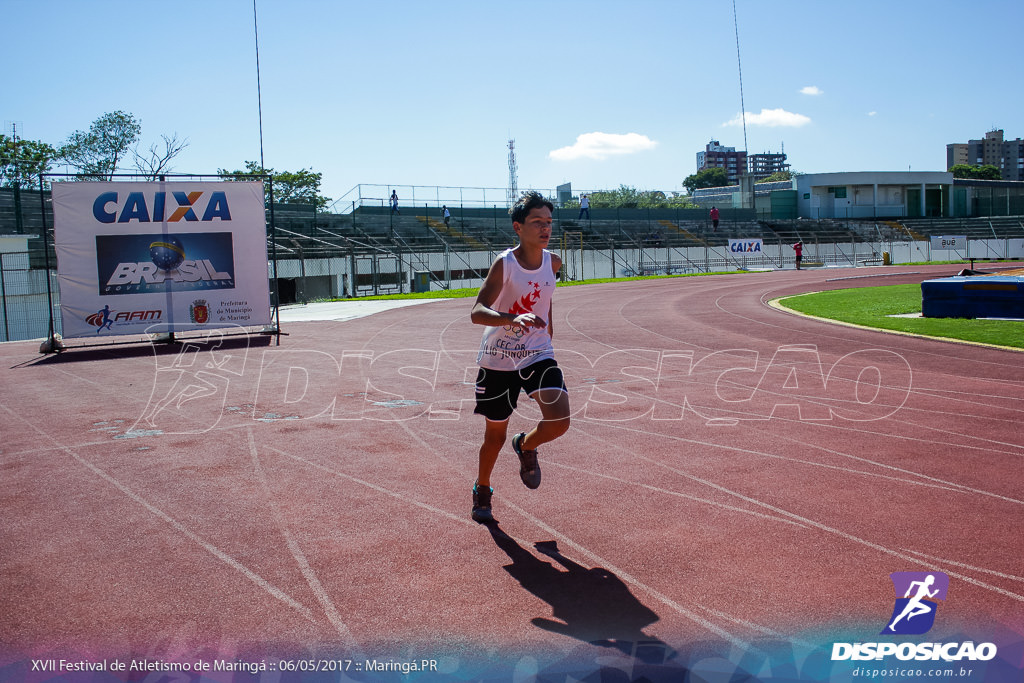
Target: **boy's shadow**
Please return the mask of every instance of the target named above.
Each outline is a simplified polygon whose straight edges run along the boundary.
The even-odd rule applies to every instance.
[[[551,605],[553,619],[538,617],[530,620],[535,626],[589,643],[617,649],[624,653],[652,663],[661,663],[675,655],[665,643],[644,633],[642,629],[659,620],[658,615],[638,600],[615,574],[603,568],[587,568],[563,556],[554,541],[537,542],[534,547],[540,552],[556,561],[565,571],[540,559],[522,547],[495,523],[488,526],[495,543],[513,560],[503,568],[527,590]]]

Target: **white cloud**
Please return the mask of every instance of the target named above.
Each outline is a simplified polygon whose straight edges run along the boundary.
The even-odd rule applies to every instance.
[[[746,114],[746,120],[749,125],[769,127],[800,127],[812,122],[809,117],[799,114],[785,111],[781,109],[762,109],[759,114]],[[737,114],[733,119],[721,125],[742,127],[743,120],[741,115]]]
[[[798,92],[807,95],[820,95],[824,92],[816,86],[807,86],[803,88]]]
[[[549,158],[558,161],[570,161],[580,159],[587,159],[602,160],[612,156],[630,154],[654,148],[658,143],[651,140],[646,136],[635,133],[619,134],[611,134],[600,132],[594,132],[579,135],[573,145],[557,149],[548,153]]]
[[[872,111],[867,114],[869,117],[873,117],[877,115],[877,113],[876,111]]]

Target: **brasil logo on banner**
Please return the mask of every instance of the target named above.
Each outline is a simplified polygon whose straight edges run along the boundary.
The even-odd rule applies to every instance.
[[[232,247],[232,236],[230,232],[184,233],[164,235],[96,235],[97,268],[99,292],[100,296],[171,291],[186,291],[234,288],[234,263]]]

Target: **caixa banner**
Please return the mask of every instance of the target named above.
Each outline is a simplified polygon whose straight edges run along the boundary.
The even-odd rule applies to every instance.
[[[760,237],[756,239],[729,239],[729,251],[734,254],[750,255],[755,256],[761,256],[763,253],[763,241]]]
[[[64,337],[94,337],[221,327],[262,326],[271,323],[263,182],[67,182],[53,184],[54,229],[61,297],[61,312]]]

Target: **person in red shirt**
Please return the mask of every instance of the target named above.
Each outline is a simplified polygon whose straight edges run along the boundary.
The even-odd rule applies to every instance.
[[[792,245],[795,252],[795,264],[797,270],[801,269],[802,249],[802,242],[798,242]]]
[[[713,226],[713,231],[717,231],[717,229],[719,222],[719,213],[718,209],[713,205],[709,213]]]

